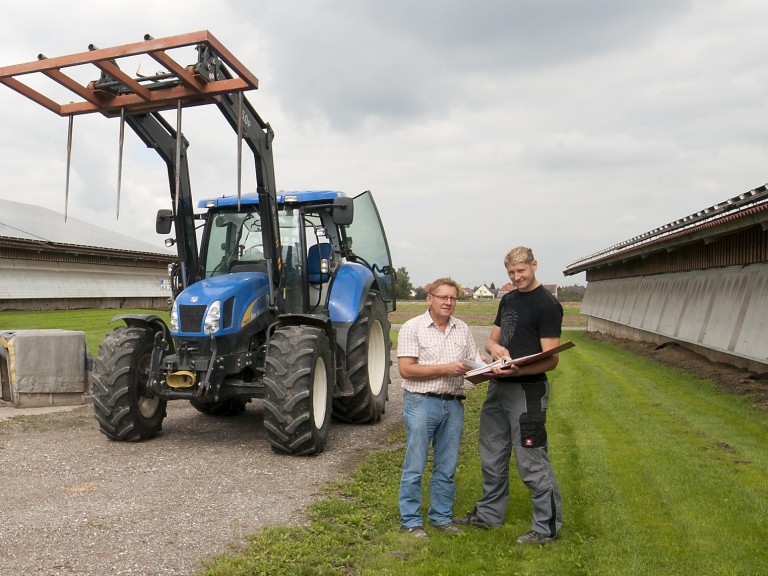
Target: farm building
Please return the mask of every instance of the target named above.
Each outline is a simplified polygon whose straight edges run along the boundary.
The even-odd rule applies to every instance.
[[[493,299],[495,296],[493,291],[484,284],[483,284],[473,291],[472,299]]]
[[[768,372],[768,264],[768,188],[761,186],[583,258],[569,265],[564,272],[565,276],[585,272],[588,283],[581,309],[589,318],[588,330],[611,334],[619,337],[659,343],[675,342],[699,352],[711,360],[724,362],[759,372]]]
[[[71,218],[65,222],[63,215],[54,211],[13,201],[0,200],[0,310],[28,310],[94,308],[122,308],[131,307],[161,309],[166,308],[169,295],[167,265],[175,260],[175,255],[165,249]]]

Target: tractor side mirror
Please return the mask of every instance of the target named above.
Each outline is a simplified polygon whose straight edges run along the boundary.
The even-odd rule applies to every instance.
[[[333,202],[332,215],[335,224],[339,226],[348,225],[353,222],[354,207],[353,198],[343,196],[335,198]]]
[[[162,209],[158,211],[156,219],[156,231],[158,234],[165,235],[170,233],[173,220],[173,214],[172,210],[166,209]]]

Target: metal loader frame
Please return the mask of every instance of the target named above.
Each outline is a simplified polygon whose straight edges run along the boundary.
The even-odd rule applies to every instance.
[[[98,112],[108,118],[120,117],[119,161],[116,211],[119,215],[124,124],[128,124],[146,145],[156,151],[167,165],[176,234],[176,242],[181,272],[181,289],[197,282],[201,277],[186,149],[188,145],[181,131],[182,108],[215,103],[237,134],[238,172],[238,199],[241,193],[242,141],[246,142],[255,158],[260,217],[267,228],[264,235],[272,241],[264,246],[270,280],[270,305],[274,307],[278,287],[281,281],[282,265],[272,150],[273,131],[244,97],[243,92],[258,89],[258,79],[207,30],[159,39],[145,35],[144,41],[100,50],[91,43],[86,52],[51,58],[39,53],[37,61],[0,68],[0,82],[58,115],[69,118],[65,204],[65,220],[69,191],[69,175],[74,116]],[[122,60],[146,54],[163,67],[164,71],[148,76],[131,76],[119,67]],[[73,101],[58,101],[45,94],[27,79],[40,74],[81,99]],[[185,66],[178,63],[170,50],[195,46],[198,53],[196,64]],[[82,83],[66,72],[92,65],[100,75],[98,80]],[[177,110],[177,126],[172,126],[159,112]]]

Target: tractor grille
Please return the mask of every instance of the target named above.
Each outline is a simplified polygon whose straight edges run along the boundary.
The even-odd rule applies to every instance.
[[[182,332],[191,332],[196,333],[202,331],[202,323],[206,309],[205,305],[194,306],[184,305],[179,305],[179,313],[180,327]]]

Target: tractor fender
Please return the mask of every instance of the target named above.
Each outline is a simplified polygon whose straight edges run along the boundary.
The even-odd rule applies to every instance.
[[[328,307],[331,321],[335,323],[353,323],[358,317],[365,303],[368,292],[374,282],[374,276],[370,269],[359,263],[348,262],[341,265],[337,270],[330,289],[330,295]]]
[[[276,329],[285,326],[295,326],[306,325],[315,326],[323,330],[328,334],[329,338],[333,341],[333,328],[329,318],[323,315],[311,314],[282,314],[275,319],[267,328],[267,338],[269,339]]]
[[[169,328],[163,319],[156,315],[152,314],[128,313],[130,314],[120,314],[113,317],[109,322],[112,323],[121,320],[129,327],[136,327],[143,328],[151,330],[154,335],[159,332],[163,332],[163,338],[173,349],[173,341],[171,337]]]

